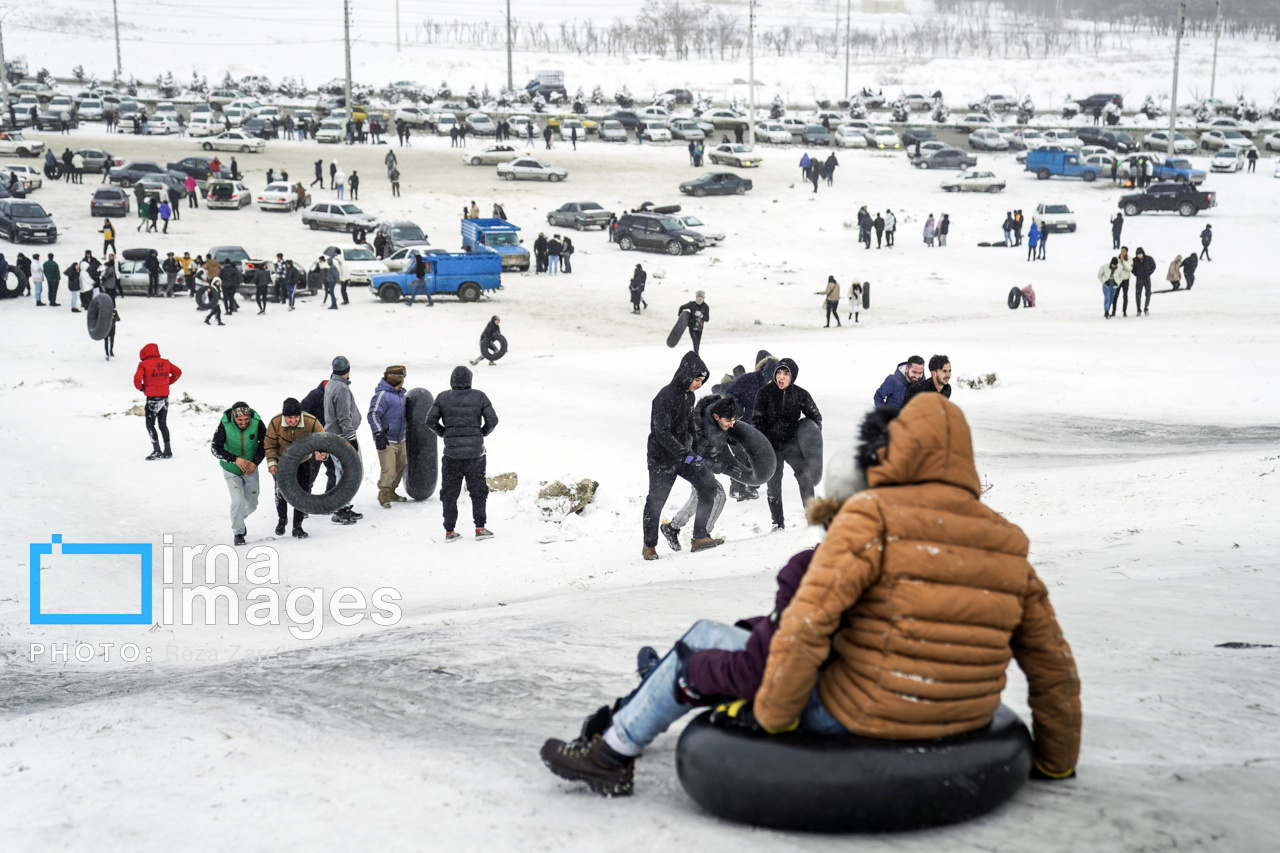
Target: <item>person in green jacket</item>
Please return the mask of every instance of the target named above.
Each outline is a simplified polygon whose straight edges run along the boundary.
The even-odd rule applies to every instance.
[[[258,508],[259,482],[257,467],[265,457],[265,428],[259,415],[244,402],[237,402],[221,416],[211,443],[211,451],[220,462],[231,498],[230,513],[235,545],[244,545],[247,531],[244,520]]]
[[[55,261],[52,253],[49,253],[42,267],[49,292],[49,306],[58,306],[56,299],[59,285],[61,278],[61,272],[58,265]]]

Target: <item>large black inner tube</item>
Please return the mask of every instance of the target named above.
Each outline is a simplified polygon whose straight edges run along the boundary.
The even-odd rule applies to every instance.
[[[508,344],[506,339],[500,332],[487,339],[482,339],[481,344],[481,353],[484,358],[491,361],[495,361],[501,358],[507,353]]]
[[[290,505],[308,514],[315,515],[329,514],[351,503],[359,489],[363,476],[363,467],[359,452],[338,434],[321,432],[309,434],[291,444],[280,457],[276,474],[280,492]],[[305,491],[299,481],[297,469],[317,452],[327,452],[341,463],[342,472],[333,489],[318,495]]]
[[[821,481],[823,473],[823,439],[821,429],[816,422],[807,418],[803,418],[798,425],[795,434],[795,443],[804,458],[806,479],[809,484],[815,486]]]
[[[111,329],[114,304],[111,297],[103,293],[98,293],[87,306],[86,313],[86,319],[89,336],[96,341],[102,340],[107,336]]]
[[[413,388],[406,394],[406,452],[405,489],[411,499],[424,500],[430,498],[437,484],[438,472],[438,436],[427,427],[427,415],[434,401],[433,395],[427,389]]]
[[[1022,294],[1021,289],[1015,286],[1010,291],[1007,298],[1007,303],[1009,308],[1015,310],[1020,306],[1022,299]]]
[[[954,823],[983,815],[1010,799],[1028,779],[1031,766],[1031,736],[1013,711],[1000,705],[989,725],[975,732],[933,740],[898,741],[854,736],[827,736],[799,733],[765,736],[714,727],[708,721],[709,713],[692,720],[680,737],[676,757],[677,775],[689,796],[709,812],[729,820],[783,830],[838,833],[907,831]]]
[[[755,427],[742,421],[737,421],[729,432],[734,442],[730,446],[730,451],[740,468],[741,475],[735,479],[747,485],[757,486],[766,483],[774,473],[777,464],[776,453],[766,437]]]

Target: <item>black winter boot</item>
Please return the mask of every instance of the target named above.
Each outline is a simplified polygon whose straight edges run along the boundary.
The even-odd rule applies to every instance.
[[[278,522],[275,529],[275,536],[284,536],[287,525],[287,518],[279,518]]]
[[[586,744],[581,746],[550,738],[541,749],[541,757],[545,765],[556,775],[568,780],[585,782],[593,792],[606,796],[628,796],[632,794],[635,758],[619,754],[607,745],[600,735],[596,735]]]
[[[153,442],[153,450],[151,454],[146,457],[146,461],[151,461],[163,458],[163,454],[159,444]]]
[[[681,546],[679,539],[680,528],[674,527],[668,522],[662,522],[660,529],[670,548],[674,551],[681,551]]]
[[[167,459],[172,458],[172,453],[171,446],[167,443],[166,443],[160,458]]]

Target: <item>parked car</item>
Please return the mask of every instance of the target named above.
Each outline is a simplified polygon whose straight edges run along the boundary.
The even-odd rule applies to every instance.
[[[429,115],[427,111],[415,106],[407,105],[402,105],[396,108],[393,118],[393,123],[397,120],[404,121],[410,128],[425,128],[429,122]]]
[[[996,193],[1005,189],[1006,184],[1004,180],[998,178],[991,171],[976,169],[971,169],[961,173],[957,176],[943,180],[940,184],[941,188],[949,192],[971,191]]]
[[[225,106],[221,112],[221,116],[224,126],[229,124],[231,128],[240,127],[244,122],[253,117],[252,112],[239,107]]]
[[[255,117],[245,121],[240,128],[242,132],[257,139],[266,140],[280,138],[279,128],[272,118]]]
[[[700,141],[706,139],[706,134],[695,120],[687,118],[675,118],[670,121],[669,128],[672,136],[685,141]]]
[[[200,181],[206,181],[211,173],[210,167],[213,158],[202,156],[190,156],[179,161],[167,163],[167,170],[174,172],[180,172],[191,176]]]
[[[1075,218],[1073,213],[1067,205],[1062,203],[1042,203],[1035,208],[1034,220],[1040,223],[1041,230],[1075,232],[1077,227]]]
[[[44,242],[53,243],[57,242],[57,228],[51,216],[36,202],[10,198],[0,200],[0,233],[4,234],[11,243]]]
[[[184,192],[184,183],[187,176],[181,173],[166,171],[162,173],[145,175],[136,182],[135,186],[143,188],[147,193],[167,195],[171,189]]]
[[[781,124],[776,122],[760,122],[755,125],[754,132],[756,140],[777,144],[790,144],[793,140],[791,132]]]
[[[1143,150],[1150,151],[1154,150],[1163,152],[1167,151],[1168,139],[1168,130],[1158,130],[1146,134],[1142,141]],[[1175,132],[1174,141],[1174,154],[1193,153],[1197,147],[1195,142],[1180,132]]]
[[[937,140],[926,140],[913,145],[909,150],[909,161],[914,165],[919,166],[919,161],[930,157],[936,152],[946,150],[960,150],[947,143]],[[914,152],[919,151],[918,155]]]
[[[512,135],[517,138],[527,138],[530,128],[532,128],[532,132],[535,137],[540,133],[540,127],[531,117],[521,114],[508,116],[507,122],[511,128]]]
[[[547,219],[550,226],[572,227],[579,231],[589,228],[597,227],[604,230],[607,226],[613,214],[594,202],[579,202],[577,203],[567,203],[548,213]]]
[[[1188,159],[1180,158],[1166,158],[1150,158],[1152,167],[1152,176],[1155,181],[1189,181],[1194,184],[1202,184],[1207,176],[1206,171],[1195,169]]]
[[[788,130],[794,136],[801,134],[808,123],[803,119],[793,116],[784,116],[776,121]]]
[[[178,133],[182,130],[177,121],[176,114],[156,114],[148,118],[147,123],[147,131],[148,135],[166,135]]]
[[[677,104],[692,104],[694,100],[693,92],[687,89],[677,88],[667,90],[662,94],[670,97],[671,101]]]
[[[1253,130],[1249,125],[1234,118],[1223,116],[1218,116],[1198,125],[1197,129],[1202,132],[1206,132],[1212,130],[1235,130],[1246,136],[1252,136]]]
[[[427,236],[419,226],[409,220],[384,220],[378,223],[375,234],[382,234],[386,242],[385,251],[389,254],[393,254],[402,250],[414,248],[422,250],[430,245]],[[389,269],[395,269],[388,264]]]
[[[867,142],[864,127],[855,124],[845,123],[836,130],[835,137],[836,146],[844,148],[867,148]]]
[[[533,157],[523,156],[507,162],[499,163],[496,168],[498,176],[509,181],[521,179],[528,180],[546,180],[552,182],[557,182],[566,179],[568,175],[567,170],[561,167],[553,166]]]
[[[951,148],[947,148],[926,153],[922,151],[922,156],[911,161],[917,168],[928,169],[959,170],[971,168],[977,165],[977,158],[970,154],[959,149]]]
[[[433,115],[432,123],[436,134],[441,136],[450,135],[451,131],[459,126],[458,118],[453,113],[443,112],[438,112]]]
[[[695,216],[687,214],[676,214],[676,218],[689,230],[701,235],[709,245],[717,245],[725,239],[724,232],[713,229]]]
[[[730,143],[723,143],[707,151],[707,157],[712,165],[728,165],[742,168],[749,167],[758,167],[763,163],[763,158],[754,152],[752,148],[744,144]]]
[[[338,120],[326,119],[320,122],[314,137],[317,143],[328,144],[333,144],[342,142],[345,137],[345,123]]]
[[[600,122],[598,129],[598,136],[603,141],[617,141],[626,142],[628,139],[628,134],[626,129],[619,121],[608,119]]]
[[[162,174],[168,171],[153,161],[132,161],[112,169],[109,179],[111,183],[127,188],[146,176]]]
[[[1269,134],[1265,137],[1263,146],[1265,151],[1269,152],[1273,151],[1280,150],[1280,129]]]
[[[245,93],[235,89],[217,89],[210,92],[208,99],[209,103],[218,106],[227,105],[238,99],[246,97]]]
[[[1110,150],[1104,146],[1092,145],[1086,145],[1078,149],[1077,153],[1082,160],[1093,155],[1105,153],[1110,153]]]
[[[373,251],[363,246],[328,246],[321,252],[327,257],[334,258],[340,280],[348,284],[369,285],[372,276],[389,272],[387,265],[375,257]]]
[[[255,99],[247,97],[243,97],[235,100],[224,106],[223,111],[224,117],[229,109],[239,110],[245,119],[249,118],[256,117],[263,106]]]
[[[1046,130],[1041,133],[1047,144],[1057,144],[1065,149],[1078,148],[1082,146],[1084,142],[1074,131],[1068,130]]]
[[[1075,101],[1078,105],[1082,113],[1091,113],[1095,107],[1104,108],[1110,103],[1115,103],[1117,107],[1124,108],[1123,99],[1121,95],[1113,93],[1104,93],[1102,94],[1095,94],[1083,99],[1078,99]]]
[[[729,109],[713,109],[702,114],[702,118],[712,123],[716,129],[731,129],[748,124],[748,118],[744,115]]]
[[[645,119],[641,123],[646,141],[672,141],[672,135],[663,119]]]
[[[82,121],[96,121],[101,120],[104,110],[104,102],[100,99],[95,97],[86,98],[80,102],[77,110],[79,117]]]
[[[496,136],[496,125],[490,117],[483,113],[472,113],[466,116],[465,122],[468,132],[478,136]]]
[[[722,195],[733,194],[742,195],[753,188],[752,181],[732,173],[722,172],[716,173],[708,172],[693,180],[682,182],[679,186],[680,191],[686,194],[700,197],[708,195]]]
[[[831,143],[831,135],[826,127],[816,124],[805,125],[800,136],[802,144],[829,147]]]
[[[1176,211],[1182,216],[1187,217],[1195,215],[1201,211],[1217,205],[1216,193],[1202,191],[1186,182],[1152,184],[1140,193],[1125,195],[1120,198],[1118,206],[1126,216],[1131,217],[1148,211]]]
[[[253,199],[252,194],[248,188],[240,181],[225,179],[215,179],[208,182],[206,189],[206,207],[210,209],[239,209],[250,205]]]
[[[45,146],[44,141],[33,139],[28,140],[20,130],[0,131],[0,154],[14,154],[20,157],[34,157],[43,153]]]
[[[556,125],[556,130],[559,136],[563,140],[568,140],[572,139],[575,132],[577,140],[581,141],[587,139],[587,130],[583,122],[574,117],[565,117]]]
[[[241,130],[233,130],[224,132],[201,143],[201,147],[207,151],[214,150],[237,151],[243,153],[260,153],[266,148],[266,141],[251,136]]]
[[[933,102],[931,98],[919,93],[911,93],[903,95],[903,100],[910,111],[919,112],[927,111],[931,109]]]
[[[263,209],[294,211],[299,207],[296,191],[291,183],[277,181],[267,185],[257,197],[258,206]],[[307,191],[302,206],[307,207],[311,205],[311,196]]]
[[[400,248],[383,259],[383,263],[387,266],[389,271],[394,272],[404,271],[410,262],[412,254],[424,255],[439,254],[448,254],[448,250],[424,245]]]
[[[1216,172],[1239,172],[1244,168],[1247,159],[1246,152],[1242,149],[1231,147],[1222,147],[1211,157],[1211,171]]]
[[[1010,143],[992,127],[978,129],[969,134],[968,141],[971,148],[976,151],[999,151],[1008,150]]]
[[[988,94],[981,100],[970,102],[968,106],[969,110],[982,110],[989,102],[993,110],[1000,112],[1004,112],[1017,107],[1017,99],[1012,96],[1001,94]]]
[[[198,138],[211,136],[222,131],[224,125],[210,113],[199,113],[192,116],[188,121],[187,132],[189,136]]]
[[[1129,153],[1138,150],[1137,142],[1127,133],[1117,130],[1110,130],[1099,127],[1086,126],[1075,129],[1075,135],[1086,144],[1100,145],[1118,153]]]
[[[597,126],[597,122],[571,113],[561,113],[548,118],[546,123],[548,127],[559,128],[564,122],[569,121],[577,122],[579,127],[579,138],[585,138],[583,131],[593,131]]]
[[[866,132],[867,143],[869,148],[881,150],[890,149],[898,149],[902,147],[899,137],[890,127],[876,126]]]
[[[34,126],[37,131],[60,131],[62,122],[62,116],[65,112],[68,117],[67,126],[74,129],[80,125],[75,111],[69,106],[56,107],[51,105],[38,113]]]
[[[614,241],[624,252],[637,248],[664,252],[673,256],[696,253],[707,245],[705,237],[684,227],[683,223],[673,215],[648,212],[624,213],[619,219],[614,232]]]
[[[1201,148],[1207,150],[1218,150],[1225,147],[1236,148],[1246,150],[1252,146],[1252,141],[1237,130],[1213,130],[1201,135]]]
[[[28,193],[41,188],[43,184],[43,177],[41,172],[33,166],[22,164],[5,164],[2,169],[14,175]]]
[[[364,212],[356,205],[349,203],[334,203],[320,203],[312,205],[302,216],[302,224],[308,226],[313,230],[326,229],[351,232],[358,226],[370,231],[377,226],[377,218]]]
[[[971,133],[978,129],[995,125],[995,122],[984,114],[978,113],[972,113],[967,115],[957,124],[960,129]]]
[[[519,155],[517,148],[512,145],[503,143],[488,146],[477,151],[465,151],[462,155],[463,162],[470,165],[496,165],[513,159]]]
[[[906,147],[912,147],[918,142],[922,143],[926,141],[935,140],[936,137],[932,130],[921,127],[906,127],[901,135],[902,144]]]

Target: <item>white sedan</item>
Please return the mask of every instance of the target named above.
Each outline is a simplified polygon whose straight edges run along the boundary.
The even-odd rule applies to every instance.
[[[729,165],[739,167],[757,167],[762,164],[763,158],[754,152],[752,148],[744,144],[728,143],[723,143],[708,151],[708,159],[712,165]]]
[[[1013,139],[1019,142],[1027,149],[1036,149],[1046,144],[1046,139],[1039,131],[1028,128],[1024,128],[1016,131],[1013,135]]]
[[[651,141],[672,141],[672,135],[664,120],[658,119],[645,119],[640,124],[643,128],[645,139]]]
[[[519,155],[516,147],[506,144],[497,144],[488,146],[477,151],[467,151],[462,156],[463,162],[470,165],[494,165],[512,160]]]
[[[1147,134],[1142,141],[1142,150],[1166,152],[1168,143],[1168,130],[1158,130]],[[1196,149],[1196,143],[1180,132],[1175,132],[1174,143],[1174,154],[1180,154],[1193,153]]]
[[[176,113],[155,113],[147,120],[147,131],[148,135],[165,135],[177,133],[181,130]]]
[[[1269,152],[1276,150],[1280,150],[1280,131],[1274,131],[1265,137],[1264,142],[1264,150]]]
[[[1009,142],[992,127],[980,128],[969,134],[968,141],[971,148],[976,151],[999,151],[1008,150]]]
[[[1041,132],[1047,143],[1054,143],[1062,146],[1067,149],[1078,148],[1083,145],[1083,141],[1076,136],[1073,131],[1067,130],[1048,130]]]
[[[532,135],[536,137],[540,132],[540,126],[527,115],[518,114],[508,117],[507,121],[511,129],[513,135],[517,137],[527,137],[532,129]]]
[[[877,126],[867,131],[865,135],[868,147],[881,150],[901,148],[901,142],[897,134],[890,127]]]
[[[1211,171],[1216,172],[1239,172],[1244,168],[1247,159],[1245,150],[1229,147],[1223,147],[1217,151],[1211,159]]]
[[[985,170],[971,169],[965,171],[954,177],[943,180],[940,185],[945,191],[950,192],[968,191],[997,193],[1005,189],[1005,181],[996,177],[992,172]]]
[[[200,143],[202,148],[207,151],[216,150],[235,151],[245,153],[261,153],[267,145],[265,141],[238,130],[232,130],[223,132]]]
[[[699,234],[710,244],[719,244],[724,240],[725,236],[724,232],[712,229],[697,217],[692,215],[677,215],[676,218],[681,222],[685,229],[694,231]]]
[[[529,157],[520,157],[507,162],[498,164],[496,168],[498,176],[509,181],[520,179],[529,180],[546,180],[552,182],[558,182],[567,178],[567,170],[561,167],[553,166],[535,158]]]
[[[1208,150],[1217,150],[1228,147],[1232,148],[1245,149],[1252,147],[1252,142],[1239,131],[1227,129],[1228,130],[1213,130],[1201,135],[1201,148]]]
[[[328,257],[335,258],[340,280],[352,284],[368,285],[372,275],[390,272],[388,266],[376,258],[372,250],[364,246],[349,246],[345,247],[329,246],[321,253]]]
[[[762,122],[755,125],[754,133],[757,140],[779,144],[790,144],[793,139],[791,132],[780,123],[772,122]]]
[[[293,211],[299,206],[295,188],[290,183],[280,182],[273,182],[265,187],[256,197],[259,208]],[[310,193],[306,193],[302,207],[309,207],[311,203]]]
[[[835,132],[835,142],[838,147],[847,148],[867,148],[867,141],[864,128],[858,125],[850,124],[842,124]]]
[[[747,122],[746,116],[728,109],[715,109],[703,113],[701,117],[703,119],[712,122],[715,128],[720,129],[730,129]]]

